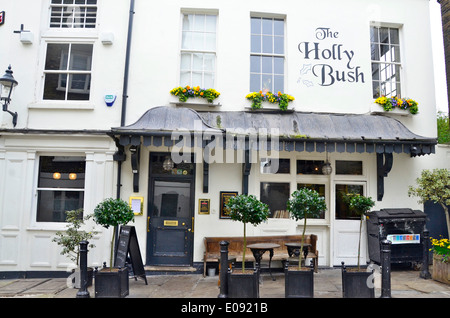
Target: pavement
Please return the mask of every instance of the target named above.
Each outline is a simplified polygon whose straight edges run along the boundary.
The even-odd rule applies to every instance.
[[[204,277],[200,274],[185,274],[177,275],[172,274],[168,275],[147,275],[148,286],[142,278],[129,278],[129,294],[126,298],[171,298],[196,299],[217,298],[220,292],[218,281],[219,275]],[[76,298],[79,290],[68,286],[65,278],[50,278],[34,279],[12,279],[0,280],[0,304],[4,298]],[[420,271],[410,270],[391,270],[391,298],[450,298],[450,285],[444,284],[431,279],[420,279]],[[341,268],[325,269],[319,268],[319,272],[314,274],[314,298],[342,298]],[[273,272],[274,282],[268,273],[263,272],[261,276],[262,280],[260,284],[260,299],[284,298],[284,272]],[[375,275],[375,297],[379,298],[381,294],[381,275]],[[95,298],[94,286],[90,286],[88,290],[90,298]]]

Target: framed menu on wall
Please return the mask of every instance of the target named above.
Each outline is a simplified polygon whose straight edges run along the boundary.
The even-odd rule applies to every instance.
[[[220,194],[220,219],[230,219],[229,212],[225,205],[226,205],[230,197],[233,197],[238,195],[238,192],[234,191],[221,191]]]

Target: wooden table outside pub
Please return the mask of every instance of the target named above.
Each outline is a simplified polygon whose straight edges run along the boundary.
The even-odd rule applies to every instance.
[[[247,246],[247,247],[251,249],[252,252],[256,262],[256,265],[259,272],[260,267],[260,263],[263,255],[266,251],[269,251],[269,272],[272,279],[273,281],[277,280],[272,276],[271,268],[271,264],[272,258],[274,254],[273,249],[281,246],[279,244],[271,243],[257,243],[255,244],[251,244]]]

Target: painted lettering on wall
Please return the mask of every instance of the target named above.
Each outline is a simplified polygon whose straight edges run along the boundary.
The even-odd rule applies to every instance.
[[[308,42],[300,42],[298,45],[298,50],[303,57],[306,63],[301,67],[298,82],[308,87],[314,86],[315,81],[321,86],[330,86],[339,82],[352,83],[365,83],[365,74],[361,71],[361,67],[354,62],[355,52],[347,47],[343,44],[338,42],[340,33],[327,27],[318,27],[315,31],[315,39],[318,41]]]

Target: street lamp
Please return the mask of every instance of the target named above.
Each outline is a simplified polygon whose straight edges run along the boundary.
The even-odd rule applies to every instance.
[[[18,115],[17,112],[13,112],[9,110],[8,111],[8,106],[11,101],[11,98],[14,87],[18,85],[18,83],[14,78],[12,74],[11,65],[9,65],[8,69],[7,69],[5,74],[0,78],[0,100],[2,104],[2,109],[12,115],[13,119],[12,121],[13,123],[14,128],[15,127],[17,123],[17,119]]]

